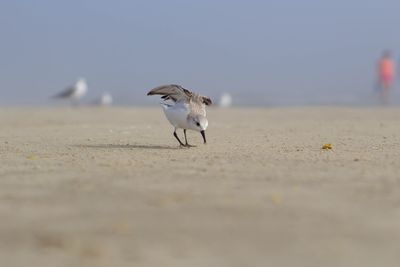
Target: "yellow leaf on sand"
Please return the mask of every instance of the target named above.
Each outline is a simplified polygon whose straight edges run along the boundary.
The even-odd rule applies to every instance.
[[[325,144],[321,147],[323,148],[321,149],[330,150],[333,148],[333,145],[329,143]]]

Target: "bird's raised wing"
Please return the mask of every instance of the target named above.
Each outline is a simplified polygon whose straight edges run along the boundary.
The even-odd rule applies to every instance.
[[[211,105],[212,103],[212,102],[211,98],[204,96],[200,96],[202,99],[204,104],[207,105]]]
[[[171,84],[169,85],[163,85],[155,88],[150,91],[147,95],[162,95],[162,99],[167,100],[171,100],[175,102],[180,100],[183,99],[188,101],[193,97],[194,93],[186,89],[179,85]],[[209,97],[200,96],[204,104],[209,105],[213,103]]]
[[[186,89],[181,86],[173,84],[169,85],[163,85],[155,88],[150,91],[149,91],[147,95],[162,95],[162,99],[166,100],[170,99],[174,101],[175,102],[181,99],[184,99],[189,100],[193,93]]]

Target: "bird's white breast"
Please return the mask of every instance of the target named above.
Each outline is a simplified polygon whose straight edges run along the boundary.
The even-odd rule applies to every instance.
[[[178,102],[173,105],[163,105],[164,112],[168,120],[173,126],[177,128],[188,129],[189,127],[187,120],[187,117],[189,113],[189,105],[186,103],[182,103]]]
[[[72,97],[78,99],[85,95],[87,91],[87,86],[86,82],[82,81],[78,81],[75,86],[75,89],[73,94]]]

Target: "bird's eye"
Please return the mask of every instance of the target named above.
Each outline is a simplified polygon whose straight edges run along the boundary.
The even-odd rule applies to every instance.
[[[200,127],[200,123],[198,122],[195,124]]]

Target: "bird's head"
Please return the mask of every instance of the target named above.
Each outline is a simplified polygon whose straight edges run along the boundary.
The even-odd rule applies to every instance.
[[[207,129],[208,125],[208,121],[206,117],[202,115],[196,115],[194,116],[190,116],[189,115],[188,120],[190,127],[190,129],[193,130],[200,132],[203,138],[204,143],[206,143],[205,130]]]

